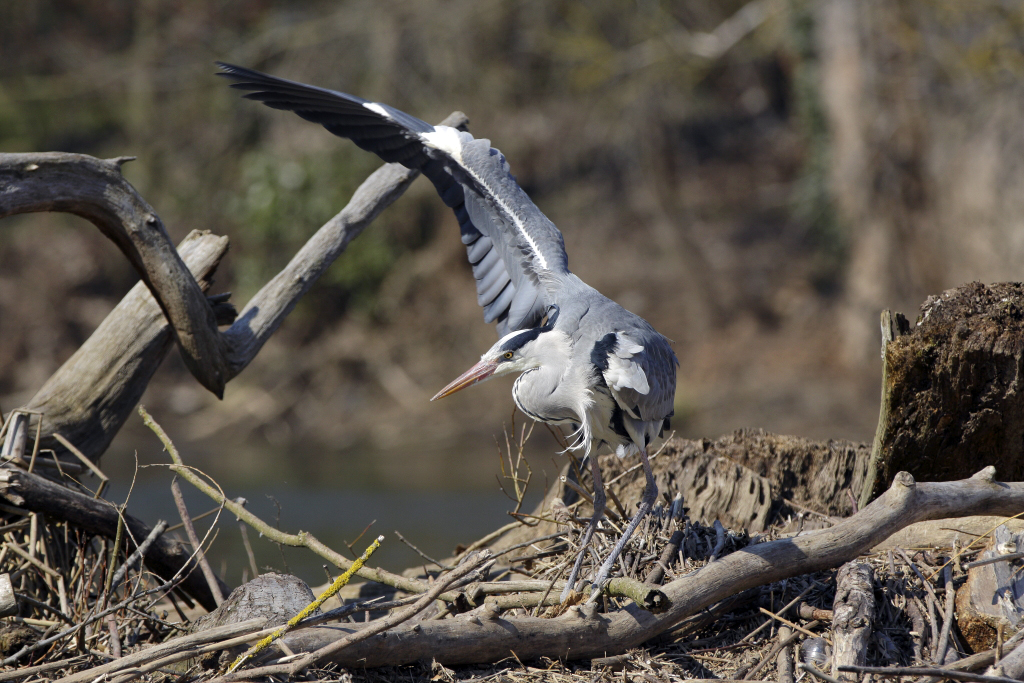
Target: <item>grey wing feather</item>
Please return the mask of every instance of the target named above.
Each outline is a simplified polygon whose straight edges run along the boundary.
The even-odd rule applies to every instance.
[[[649,337],[643,342],[644,350],[631,358],[641,366],[649,382],[649,390],[647,394],[638,394],[632,398],[639,409],[641,419],[648,421],[671,417],[674,412],[674,399],[678,361],[667,340],[651,328],[651,332],[657,337]]]
[[[274,108],[293,111],[303,118],[323,125],[328,130],[389,161],[420,170],[432,181],[445,204],[454,210],[477,284],[478,299],[487,322],[496,322],[499,334],[539,325],[550,305],[555,302],[558,280],[569,273],[562,235],[516,183],[503,156],[485,140],[474,140],[470,134],[432,125],[389,106],[342,93],[279,78],[248,69],[218,62],[223,76],[234,80],[232,87],[250,91],[246,96]],[[437,144],[437,140],[456,145]]]

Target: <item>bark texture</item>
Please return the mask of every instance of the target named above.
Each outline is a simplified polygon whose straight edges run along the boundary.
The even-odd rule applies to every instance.
[[[906,471],[922,481],[959,480],[982,464],[994,466],[1008,480],[1024,479],[1024,393],[1020,389],[1024,364],[1024,285],[1017,283],[983,284],[971,283],[929,298],[922,306],[916,326],[884,345],[885,379],[882,402],[888,405],[888,416],[882,420],[873,464],[877,474],[865,492],[869,498],[882,491],[895,472]]]
[[[120,165],[131,158],[104,160],[85,155],[51,152],[23,154],[0,154],[0,218],[20,213],[50,211],[74,213],[90,221],[121,250],[151,291],[171,326],[186,366],[202,385],[220,397],[228,380],[225,350],[218,332],[215,313],[171,242],[164,226],[156,212],[121,175]]]
[[[134,286],[87,340],[45,383],[24,408],[43,414],[41,448],[54,450],[60,458],[68,450],[52,436],[58,432],[94,461],[105,451],[138,402],[152,377],[173,345],[174,337],[166,318],[146,285],[141,282]],[[202,291],[207,291],[213,284],[212,276],[228,248],[228,238],[194,230],[179,244],[179,253]]]
[[[833,610],[833,656],[832,675],[841,680],[856,681],[856,674],[838,672],[840,666],[863,666],[866,662],[867,652],[875,610],[873,584],[874,574],[870,564],[857,562],[851,562],[842,566],[838,571],[836,580],[837,586]]]
[[[831,517],[849,516],[854,510],[852,494],[861,490],[871,453],[869,445],[839,440],[820,442],[798,437],[772,434],[762,430],[740,430],[715,440],[672,438],[651,463],[662,496],[681,493],[690,518],[710,525],[717,518],[728,528],[759,532],[777,521],[780,513],[796,511],[792,503]],[[498,550],[555,532],[555,523],[542,521],[533,527],[520,527],[505,535],[492,547]],[[640,499],[646,480],[637,466],[616,489],[620,501],[628,508]],[[533,512],[536,517],[548,517],[555,498],[571,505],[577,498],[576,492],[559,481],[554,484]],[[635,461],[607,454],[600,459],[605,481],[611,481],[636,465]],[[568,467],[562,476],[571,476]]]

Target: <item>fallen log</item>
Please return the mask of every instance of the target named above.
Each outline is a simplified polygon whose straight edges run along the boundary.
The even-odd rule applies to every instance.
[[[842,666],[861,666],[865,664],[875,610],[873,582],[874,573],[870,564],[859,562],[849,562],[840,568],[836,578],[836,594],[833,609],[833,650],[832,675],[840,680],[855,681],[856,677],[845,675],[839,671]]]

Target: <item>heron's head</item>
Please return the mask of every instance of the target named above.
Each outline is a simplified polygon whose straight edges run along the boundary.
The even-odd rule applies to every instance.
[[[431,401],[445,397],[462,389],[495,377],[522,372],[542,366],[546,360],[550,347],[549,341],[558,315],[558,306],[550,306],[545,324],[539,327],[516,331],[506,335],[481,356],[480,361],[436,394]]]

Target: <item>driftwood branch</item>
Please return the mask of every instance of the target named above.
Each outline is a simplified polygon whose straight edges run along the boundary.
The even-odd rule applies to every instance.
[[[162,222],[154,210],[122,176],[120,166],[130,158],[102,160],[90,156],[64,153],[30,153],[26,154],[0,154],[0,218],[21,213],[51,211],[72,213],[90,221],[121,250],[149,288],[170,323],[186,365],[198,381],[217,396],[222,396],[228,377],[224,348],[217,329],[215,314],[170,240]]]
[[[152,377],[173,345],[174,337],[165,317],[147,287],[139,282],[111,312],[82,346],[52,375],[24,408],[42,414],[42,448],[52,449],[60,455],[67,451],[52,435],[59,432],[90,459],[95,461],[105,451],[139,400]],[[205,232],[192,231],[179,245],[179,253],[204,292],[212,285],[212,276],[228,248],[228,239]]]
[[[113,672],[141,666],[151,662],[159,662],[162,667],[184,659],[194,658],[199,655],[255,640],[273,632],[274,628],[261,629],[267,620],[260,618],[206,629],[186,636],[171,639],[164,643],[126,656],[120,659],[70,675],[62,679],[65,683],[79,683],[93,680],[98,677]]]
[[[828,529],[744,548],[702,568],[698,573],[675,580],[662,588],[671,605],[663,614],[655,615],[632,604],[610,615],[586,614],[575,608],[556,620],[525,617],[476,621],[462,616],[447,620],[405,625],[351,646],[331,659],[345,666],[379,666],[434,658],[445,664],[475,663],[501,660],[512,651],[523,660],[542,656],[581,659],[617,654],[637,646],[672,627],[686,617],[737,592],[775,581],[844,564],[908,524],[930,519],[982,514],[1014,515],[1024,509],[1024,483],[997,483],[992,468],[987,468],[968,480],[940,483],[917,483],[909,475],[900,472],[889,490],[857,514]],[[348,634],[350,629],[339,627],[298,630],[284,640],[293,651],[313,651]]]
[[[0,468],[0,497],[17,506],[77,525],[88,532],[114,538],[118,523],[118,512],[111,503],[76,492],[37,475],[12,468]],[[163,535],[154,539],[145,557],[146,566],[163,579],[167,580],[179,573],[183,577],[179,586],[210,611],[217,604],[202,574],[195,569],[190,550]],[[124,515],[125,525],[129,537],[139,543],[151,535],[151,527],[131,515]],[[134,543],[128,541],[125,545],[129,552],[134,549]],[[229,592],[222,582],[222,592]]]

